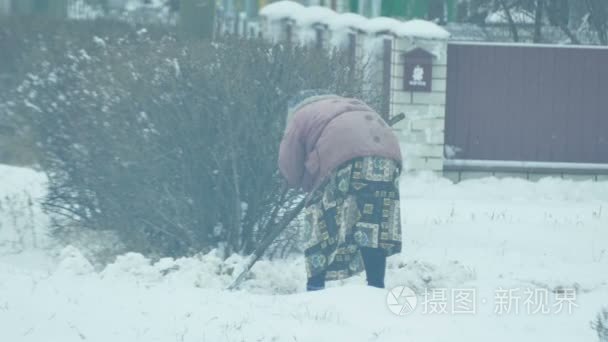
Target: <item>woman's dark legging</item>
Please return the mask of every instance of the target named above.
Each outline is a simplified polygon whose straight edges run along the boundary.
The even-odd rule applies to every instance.
[[[386,254],[383,248],[377,248],[361,247],[360,249],[365,268],[368,285],[373,287],[384,288],[384,283],[386,264]],[[325,288],[325,280],[326,272],[322,272],[308,279],[307,284],[307,291],[311,291],[320,290]]]

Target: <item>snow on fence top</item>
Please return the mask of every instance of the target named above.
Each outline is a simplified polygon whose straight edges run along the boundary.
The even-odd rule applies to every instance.
[[[366,22],[370,20],[365,17],[354,13],[344,13],[336,16],[327,24],[331,30],[338,31],[349,29],[359,30],[363,31]]]
[[[278,20],[288,18],[292,18],[292,15],[301,11],[306,7],[298,3],[293,1],[286,0],[272,3],[263,7],[260,11],[260,15],[265,17],[271,20]]]
[[[293,15],[292,17],[296,23],[302,26],[306,26],[320,23],[323,24],[327,24],[332,21],[332,17],[340,16],[336,12],[326,7],[318,6],[313,6],[309,7],[306,7]]]
[[[386,17],[377,17],[372,19],[368,19],[363,26],[363,30],[369,33],[375,34],[383,32],[389,33],[393,33],[395,29],[397,29],[403,22],[392,18]]]
[[[339,14],[326,7],[317,6],[305,7],[295,2],[286,0],[273,3],[261,8],[260,15],[271,21],[287,19],[291,19],[301,26],[309,26],[315,24],[325,24],[332,30],[340,31],[346,29],[360,30],[372,34],[386,33],[401,37],[409,36],[432,39],[449,39],[450,33],[433,22],[418,19],[406,21],[400,21],[392,18],[384,17],[378,17],[371,19],[352,13]]]
[[[450,37],[450,33],[446,30],[438,25],[432,22],[418,19],[406,21],[397,27],[395,33],[399,36],[411,36],[423,38],[436,39],[447,39]]]

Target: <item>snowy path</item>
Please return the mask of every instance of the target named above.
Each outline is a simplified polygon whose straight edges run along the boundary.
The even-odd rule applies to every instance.
[[[387,306],[387,291],[365,287],[361,276],[317,293],[303,293],[304,272],[301,258],[278,262],[261,262],[254,267],[255,279],[249,280],[242,291],[228,292],[222,289],[231,281],[230,270],[240,260],[236,257],[224,262],[211,255],[177,260],[164,259],[154,264],[137,254],[124,255],[100,272],[96,272],[76,248],[65,248],[58,257],[50,258],[32,244],[44,245],[40,228],[47,220],[36,207],[28,207],[25,193],[35,198],[43,193],[44,177],[29,170],[0,167],[0,197],[4,198],[0,215],[0,341],[333,341],[597,341],[596,333],[588,326],[601,307],[608,304],[608,183],[574,182],[550,179],[535,183],[518,180],[479,180],[453,185],[447,181],[430,177],[403,178],[404,255],[390,258],[387,287],[408,286],[418,291],[418,306],[414,312],[401,316],[392,313]],[[454,304],[468,304],[455,298],[455,293],[474,293],[474,313],[456,313]],[[540,307],[542,296],[525,304],[527,289],[548,297],[547,314],[527,312]],[[560,314],[555,300],[569,294],[571,288],[577,290],[572,313],[565,306]],[[38,228],[35,234],[14,234],[14,224]],[[14,211],[22,212],[21,207],[31,210],[34,218],[15,221]],[[502,291],[511,290],[509,310],[500,304]],[[434,302],[424,304],[424,289],[433,290]],[[14,253],[19,241],[27,247],[18,254]],[[7,208],[7,195],[16,204]],[[430,313],[432,308],[448,313]],[[497,314],[499,307],[508,312]]]

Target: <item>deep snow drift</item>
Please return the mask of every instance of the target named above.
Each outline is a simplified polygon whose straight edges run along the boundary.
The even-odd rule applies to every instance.
[[[0,167],[0,341],[369,341],[594,341],[598,339],[589,324],[603,305],[608,305],[608,183],[577,182],[548,178],[537,183],[513,179],[468,181],[455,185],[446,180],[429,176],[403,177],[401,184],[404,231],[404,253],[389,259],[387,287],[408,286],[418,293],[418,304],[414,312],[400,316],[390,311],[403,303],[404,297],[389,308],[387,301],[393,299],[388,291],[364,287],[363,276],[340,283],[331,283],[329,289],[314,293],[304,293],[304,271],[302,258],[279,261],[261,261],[254,267],[252,278],[245,282],[241,291],[231,292],[225,290],[243,259],[236,256],[224,261],[212,254],[175,260],[165,259],[155,262],[133,253],[123,255],[102,270],[95,269],[78,248],[54,245],[45,234],[48,221],[37,202],[44,193],[45,177],[28,169]],[[467,290],[475,296],[474,312],[458,313],[456,293]],[[546,295],[533,301],[526,301],[528,291]],[[510,309],[503,306],[506,290],[509,294]],[[547,312],[531,312],[544,302]]]

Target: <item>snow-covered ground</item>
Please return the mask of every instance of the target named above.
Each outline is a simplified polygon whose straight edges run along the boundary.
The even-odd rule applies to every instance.
[[[418,293],[416,310],[402,315],[395,314],[409,298],[398,297],[399,293],[363,286],[363,277],[354,278],[344,283],[334,283],[326,290],[313,293],[304,293],[304,271],[302,258],[284,261],[261,261],[254,267],[253,276],[239,292],[224,291],[243,259],[237,256],[223,261],[212,254],[175,260],[164,259],[154,263],[138,254],[125,254],[102,270],[95,269],[77,248],[57,247],[44,235],[48,221],[36,201],[44,194],[45,176],[31,170],[0,166],[0,341],[317,341],[554,341],[597,341],[596,332],[590,328],[590,322],[608,301],[608,183],[576,182],[548,178],[536,183],[516,179],[467,181],[453,186],[449,181],[430,176],[404,177],[402,181],[404,254],[389,258],[387,288],[406,286]]]

